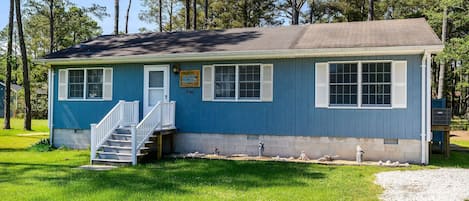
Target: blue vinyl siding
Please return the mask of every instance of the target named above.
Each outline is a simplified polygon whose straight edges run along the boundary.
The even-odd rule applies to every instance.
[[[201,133],[252,134],[311,136],[364,137],[418,139],[420,135],[420,67],[421,55],[412,56],[396,56],[296,59],[262,60],[256,61],[212,62],[216,63],[274,63],[274,91],[273,102],[203,102],[201,96],[201,88],[179,88],[179,74],[170,73],[170,99],[176,101],[176,125],[180,132]],[[345,61],[358,60],[408,60],[407,100],[407,109],[335,109],[315,108],[314,103],[314,66],[315,62],[338,61]],[[57,72],[55,76],[54,128],[77,128],[88,129],[90,123],[97,122],[121,99],[126,100],[143,100],[143,64],[123,64],[114,66],[113,101],[88,102],[84,101],[57,101]],[[209,62],[181,63],[181,69],[201,69],[203,64],[212,64]]]

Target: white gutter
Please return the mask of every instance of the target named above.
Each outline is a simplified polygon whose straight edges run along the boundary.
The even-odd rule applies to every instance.
[[[35,60],[37,62],[52,65],[74,65],[97,64],[113,64],[136,63],[174,62],[201,61],[244,60],[267,59],[294,58],[328,57],[351,56],[371,56],[394,55],[408,55],[423,54],[425,50],[435,52],[441,51],[444,46],[440,45],[432,45],[428,46],[407,46],[385,47],[371,47],[349,48],[333,48],[309,49],[268,50],[244,51],[223,51],[199,53],[185,53],[163,54],[152,54],[144,55],[122,56],[97,57],[81,58],[42,59]]]
[[[426,95],[426,80],[425,78],[427,66],[426,63],[427,53],[425,53],[422,58],[421,71],[421,162],[422,164],[426,164],[426,151],[426,130],[425,124],[426,122],[426,111],[425,113],[426,103],[425,99]]]
[[[426,159],[427,165],[429,162],[429,151],[430,151],[429,147],[429,143],[432,139],[431,124],[431,98],[432,100],[431,91],[431,72],[432,62],[432,58],[431,54],[428,54],[427,59],[427,67],[426,72],[427,84],[426,93],[427,95],[426,100],[427,104],[426,107],[427,111],[426,116],[426,126],[427,124],[426,133],[426,140],[427,150]]]
[[[54,87],[53,85],[54,81],[54,77],[53,70],[50,68],[49,67],[48,74],[48,119],[49,137],[50,144],[52,147],[53,143],[54,136],[53,125],[53,99],[54,95],[53,92]]]
[[[429,164],[429,143],[432,139],[431,124],[431,71],[432,57],[430,52],[426,51],[422,58],[421,85],[421,164]]]

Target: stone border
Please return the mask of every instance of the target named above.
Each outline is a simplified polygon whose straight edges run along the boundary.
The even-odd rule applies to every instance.
[[[244,161],[253,161],[276,162],[302,163],[328,165],[334,165],[341,166],[345,165],[354,166],[367,166],[390,167],[407,167],[411,166],[407,163],[399,164],[387,164],[374,161],[365,161],[361,163],[358,163],[354,161],[344,160],[323,161],[315,160],[304,160],[274,157],[269,157],[265,156],[261,157],[255,156],[250,156],[243,154],[237,154],[230,156],[219,155],[213,154],[199,154],[190,153],[186,154],[172,154],[165,156],[169,158],[180,159],[196,159],[219,160]]]

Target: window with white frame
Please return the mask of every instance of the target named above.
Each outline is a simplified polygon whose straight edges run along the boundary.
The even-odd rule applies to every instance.
[[[329,63],[329,106],[349,106],[372,107],[391,107],[391,90],[392,86],[391,79],[391,62],[352,62],[348,63]]]
[[[215,98],[218,99],[234,99],[236,94],[236,66],[215,66]]]
[[[260,65],[239,65],[239,98],[242,99],[259,99],[260,95]]]
[[[337,63],[333,64],[330,64],[329,69],[329,80],[330,86],[329,85],[330,96],[329,94],[330,105],[343,106],[353,106],[357,105],[358,83],[357,79],[358,71],[357,63]]]
[[[101,99],[103,96],[103,69],[74,69],[72,70],[68,70],[68,99]]]
[[[362,63],[362,104],[365,106],[391,106],[391,63],[386,62],[384,63],[378,62],[380,63]]]
[[[258,64],[243,64],[241,65],[214,65],[215,73],[215,78],[214,85],[215,91],[214,98],[220,100],[260,100],[261,77],[261,66]]]

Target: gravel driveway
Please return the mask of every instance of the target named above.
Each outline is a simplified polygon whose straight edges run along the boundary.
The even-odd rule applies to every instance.
[[[384,193],[379,197],[383,200],[388,201],[402,201],[406,200],[411,201],[429,201],[433,200],[438,201],[454,201],[469,200],[469,169],[441,168],[442,169],[410,171],[401,171],[383,172],[376,174],[376,183],[380,185],[384,188]]]

